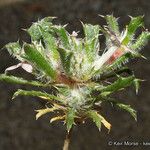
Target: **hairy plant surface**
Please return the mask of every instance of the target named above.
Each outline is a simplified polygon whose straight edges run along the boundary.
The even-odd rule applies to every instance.
[[[111,125],[101,113],[99,108],[101,107],[102,103],[110,103],[114,106],[118,107],[128,112],[137,120],[136,111],[128,105],[122,103],[112,97],[113,93],[120,91],[127,87],[132,85],[135,86],[136,92],[137,94],[139,87],[139,83],[141,80],[136,78],[131,70],[125,65],[131,59],[138,57],[145,58],[138,52],[147,44],[150,34],[144,27],[143,22],[143,16],[133,17],[123,31],[120,31],[119,26],[117,21],[118,19],[111,15],[106,16],[102,16],[106,21],[107,25],[105,26],[86,24],[82,23],[84,34],[84,38],[79,38],[77,32],[73,31],[72,34],[68,33],[64,26],[53,24],[53,17],[47,17],[35,23],[33,23],[31,27],[26,30],[31,37],[31,42],[27,43],[23,42],[22,46],[19,41],[7,44],[5,47],[11,55],[20,61],[20,63],[10,67],[5,70],[5,74],[0,74],[0,80],[11,83],[36,86],[41,87],[41,91],[19,89],[14,94],[13,99],[17,96],[23,95],[28,96],[35,96],[47,101],[51,106],[45,105],[47,107],[36,111],[36,119],[48,113],[53,113],[53,116],[50,121],[51,123],[55,121],[64,121],[68,132],[69,133],[73,126],[84,122],[89,118],[93,121],[100,131],[102,124],[109,130],[111,129]],[[36,80],[32,81],[26,80],[22,78],[6,74],[17,67],[21,67],[26,71],[34,75]],[[99,36],[103,35],[106,39],[105,49],[100,48]],[[134,37],[139,26],[142,30],[141,34],[136,38]],[[44,88],[49,88],[49,93],[44,92]],[[113,78],[110,82],[106,82],[111,78]]]

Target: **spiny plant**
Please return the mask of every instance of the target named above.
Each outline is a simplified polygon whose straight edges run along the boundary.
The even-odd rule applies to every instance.
[[[0,75],[0,80],[16,84],[31,85],[37,87],[41,87],[41,91],[20,89],[15,92],[12,99],[16,98],[18,96],[35,96],[47,101],[51,106],[46,105],[46,108],[36,110],[36,119],[48,113],[53,113],[53,117],[51,118],[50,123],[57,121],[63,121],[66,125],[67,131],[66,138],[63,149],[68,150],[70,136],[73,126],[84,123],[89,117],[95,124],[100,131],[102,123],[109,131],[111,129],[111,125],[103,116],[99,108],[102,107],[102,103],[109,103],[130,113],[135,120],[137,120],[136,111],[128,105],[124,104],[119,101],[115,100],[112,96],[113,93],[120,91],[134,84],[137,94],[139,87],[140,79],[136,78],[131,70],[126,65],[129,59],[140,57],[144,58],[139,52],[147,43],[150,36],[150,32],[144,28],[143,21],[143,16],[134,17],[130,17],[131,19],[129,23],[121,33],[120,31],[117,18],[112,15],[108,15],[106,16],[102,16],[106,21],[107,25],[104,26],[87,24],[82,23],[84,34],[83,38],[78,38],[78,33],[74,31],[70,34],[66,29],[66,26],[52,24],[54,17],[47,17],[32,24],[30,28],[26,29],[27,33],[31,36],[31,43],[23,43],[21,46],[19,41],[7,44],[5,47],[11,55],[21,62],[20,63],[10,67],[5,70],[5,73]],[[28,80],[10,75],[6,74],[10,71],[19,67],[21,67],[26,71],[34,75],[36,80]],[[100,48],[100,43],[99,41],[100,31],[106,39],[105,45],[106,45],[105,49]],[[136,31],[139,27],[143,28],[141,34],[137,37]],[[49,89],[49,93],[43,91],[45,87]],[[106,82],[111,78],[112,78],[111,82]]]

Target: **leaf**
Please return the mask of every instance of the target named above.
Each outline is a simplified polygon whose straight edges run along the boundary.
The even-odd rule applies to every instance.
[[[132,107],[131,109],[130,105],[120,104],[122,103],[117,103],[116,106],[117,106],[122,109],[123,109],[131,114],[131,115],[137,122],[137,116],[136,112]]]
[[[28,29],[27,30],[27,31],[30,35],[32,40],[34,41],[42,39],[41,38],[41,34],[39,30],[38,24],[36,23],[35,23]]]
[[[39,26],[42,26],[43,30],[47,32],[51,30],[52,22],[53,19],[55,19],[55,17],[47,17],[37,22],[32,24],[32,26],[28,29],[27,30],[27,31],[30,35],[32,40],[35,41],[37,40],[38,42],[42,37],[41,32]]]
[[[131,17],[131,20],[128,26],[127,27],[127,34],[123,41],[122,42],[123,45],[127,45],[129,42],[129,41],[133,40],[133,36],[135,35],[135,32],[137,29],[138,28],[142,26],[143,26],[143,16],[139,16],[137,17]]]
[[[15,84],[29,85],[38,86],[43,86],[44,87],[48,85],[44,84],[43,84],[37,81],[29,81],[19,77],[11,76],[13,75],[9,76],[4,74],[0,74],[0,81],[2,81]]]
[[[39,67],[37,68],[43,71],[45,72],[43,73],[45,73],[53,79],[57,78],[56,77],[56,72],[52,67],[50,63],[51,62],[47,62],[49,61],[45,59],[43,55],[39,52],[38,51],[35,46],[28,44],[24,44],[24,49],[26,56],[27,54],[27,59],[33,63],[37,65],[35,66]]]
[[[22,49],[19,43],[19,41],[15,42],[14,42],[6,44],[5,47],[8,51],[10,55],[12,55],[18,59],[18,60],[22,61],[23,60],[21,56],[22,52],[21,49]]]
[[[71,61],[73,54],[73,52],[67,51],[62,48],[58,48],[57,50],[58,50],[60,56],[61,62],[64,70],[68,75],[70,73],[70,69]]]
[[[111,127],[111,124],[105,120],[105,118],[99,114],[98,113],[98,112],[94,110],[90,110],[89,112],[88,110],[88,115],[92,120],[93,118],[93,122],[94,122],[100,131],[101,127],[101,122],[110,132]]]
[[[15,92],[12,99],[16,98],[18,96],[34,96],[35,98],[35,96],[43,99],[50,100],[54,100],[61,101],[61,97],[60,99],[59,97],[49,94],[39,91],[32,91],[34,90],[30,91],[24,90],[19,89],[19,90]]]
[[[102,120],[101,121],[106,128],[110,131],[111,127],[111,125],[108,121],[107,123],[107,119],[106,121],[105,118],[100,115],[100,116]]]
[[[109,30],[113,32],[117,35],[121,34],[119,32],[119,26],[117,21],[117,17],[116,19],[113,15],[106,15],[105,18],[107,22]]]
[[[99,117],[98,113],[96,111],[92,110],[88,112],[88,116],[91,118],[98,128],[100,131],[101,129],[101,120],[102,122],[101,117]]]
[[[48,32],[44,31],[41,25],[40,28],[40,29],[42,37],[46,46],[46,49],[51,53],[52,57],[55,61],[58,61],[59,55],[57,50],[57,46],[54,36]]]
[[[123,104],[119,102],[112,98],[107,97],[103,97],[101,100],[104,102],[108,102],[112,104],[114,106],[116,106],[130,113],[135,120],[137,121],[137,117],[136,112],[133,108],[130,107],[130,105]]]
[[[82,23],[85,36],[85,44],[84,42],[87,58],[91,61],[93,61],[95,57],[96,53],[97,54],[99,50],[99,38],[98,40],[99,36],[99,32],[100,30],[99,25],[84,24]]]
[[[135,76],[134,78],[134,76],[124,77],[120,77],[119,75],[119,79],[110,85],[107,86],[99,90],[103,93],[104,92],[108,92],[112,93],[122,89],[123,88],[127,87],[134,83]]]
[[[65,115],[61,116],[59,116],[53,117],[50,121],[50,123],[55,122],[53,121],[64,120],[65,119]]]
[[[148,41],[150,38],[150,32],[146,31],[144,33],[143,31],[141,35],[140,33],[140,35],[132,45],[130,46],[132,50],[137,50],[138,51],[142,49],[148,42]]]
[[[100,78],[96,79],[92,79],[92,81],[98,82],[102,82],[100,81],[105,80],[109,78],[116,77],[116,73],[117,75],[121,75],[123,73],[127,73],[129,75],[133,75],[132,69],[131,71],[128,67],[122,67],[120,68],[119,68],[116,70],[105,72],[102,74],[101,74]]]
[[[79,52],[83,51],[83,42],[82,38],[77,38],[78,34],[78,32],[73,31],[71,35],[70,36],[70,43],[71,47],[70,45],[71,49],[72,50],[75,52]]]
[[[60,38],[61,41],[64,48],[69,49],[70,47],[69,38],[69,34],[65,29],[65,27],[59,26],[53,26],[54,31],[57,33]]]
[[[37,112],[36,116],[36,120],[40,118],[42,116],[46,114],[54,111],[58,109],[54,107],[50,108],[43,109],[35,110]]]
[[[136,89],[136,94],[138,94],[140,83],[140,82],[144,80],[139,79],[135,79],[134,81],[135,91]]]
[[[69,108],[67,113],[66,116],[66,121],[67,131],[69,132],[72,127],[74,123],[75,114],[75,110],[73,108]]]
[[[99,34],[99,29],[100,31],[99,25],[83,24],[84,23],[82,23],[85,36],[86,41],[88,41],[88,42],[92,40],[96,37],[98,38]]]

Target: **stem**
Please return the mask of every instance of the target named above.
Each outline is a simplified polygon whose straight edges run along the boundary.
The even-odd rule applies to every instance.
[[[64,142],[63,150],[69,150],[70,139],[71,137],[72,129],[72,127],[70,131],[66,133],[66,138]]]

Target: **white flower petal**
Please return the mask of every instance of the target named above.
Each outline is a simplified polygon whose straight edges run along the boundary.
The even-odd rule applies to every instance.
[[[19,64],[8,67],[5,71],[6,74],[7,72],[18,68],[23,64],[21,63],[19,63]]]
[[[22,63],[21,67],[26,71],[29,73],[32,73],[33,69],[33,68],[30,64],[24,63]]]

